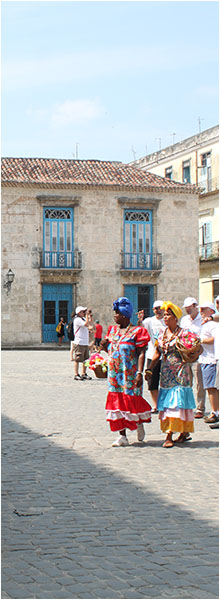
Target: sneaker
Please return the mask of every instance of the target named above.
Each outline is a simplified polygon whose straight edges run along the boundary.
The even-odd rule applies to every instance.
[[[85,374],[81,376],[81,379],[86,380],[92,380],[92,377],[91,377],[86,374]]]
[[[210,414],[210,415],[204,418],[204,422],[207,423],[218,423],[219,421],[219,417],[217,416],[213,413]]]
[[[213,423],[215,424],[211,424],[208,426],[212,429],[219,429],[219,423]]]
[[[124,447],[129,445],[129,443],[127,437],[123,435],[121,435],[116,441],[112,443],[112,447],[117,447],[121,446]]]
[[[145,432],[143,424],[141,423],[142,424],[138,424],[137,429],[137,438],[139,442],[142,442],[144,440],[145,436]]]
[[[76,375],[75,377],[74,375],[74,380],[82,380],[82,379],[80,375]]]

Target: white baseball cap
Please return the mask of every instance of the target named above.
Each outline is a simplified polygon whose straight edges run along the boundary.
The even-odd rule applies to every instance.
[[[76,315],[80,313],[78,312],[85,311],[87,310],[87,307],[79,306],[77,306],[75,310],[75,313]]]
[[[197,300],[193,297],[186,297],[184,301],[184,303],[182,307],[185,308],[191,306],[193,304],[199,305],[198,304]]]
[[[157,300],[153,303],[153,308],[161,307],[161,306],[163,303],[163,301]]]
[[[213,310],[213,312],[215,312],[215,308],[214,303],[206,301],[204,301],[201,305],[200,303],[200,308],[209,308]]]

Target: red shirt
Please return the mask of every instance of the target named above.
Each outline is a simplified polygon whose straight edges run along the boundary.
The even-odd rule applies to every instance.
[[[97,324],[95,325],[96,327],[96,331],[95,336],[96,338],[100,338],[102,337],[102,333],[103,329],[101,324]]]

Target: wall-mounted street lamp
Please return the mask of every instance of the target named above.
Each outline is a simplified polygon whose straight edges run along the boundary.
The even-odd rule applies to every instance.
[[[5,276],[5,281],[3,287],[7,290],[6,292],[8,296],[9,291],[10,293],[12,283],[13,283],[15,276],[15,275],[11,269],[9,269]]]

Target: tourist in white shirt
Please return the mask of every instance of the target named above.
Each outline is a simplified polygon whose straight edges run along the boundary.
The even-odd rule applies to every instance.
[[[87,307],[77,306],[75,310],[76,315],[73,322],[74,326],[74,368],[75,374],[74,379],[78,380],[93,379],[86,374],[85,362],[89,357],[89,329],[88,331],[89,323],[89,311],[87,311]],[[79,363],[82,363],[82,375],[80,376],[78,371],[79,367]]]
[[[204,389],[207,389],[208,394],[211,407],[211,414],[203,420],[207,423],[219,423],[219,396],[217,375],[217,362],[214,344],[218,326],[218,324],[212,320],[210,320],[202,325],[200,337],[204,349],[199,358],[199,361],[201,365]],[[213,303],[209,302],[205,302],[200,307],[200,312],[203,320],[214,315],[215,313],[215,307]]]
[[[216,366],[217,370],[216,377],[216,385],[219,389],[219,366],[220,346],[220,326],[218,321],[217,326],[213,333],[214,335],[214,350],[216,361]],[[217,422],[209,425],[210,428],[213,429],[219,429],[219,422]],[[217,306],[217,301],[216,304]]]
[[[185,308],[187,314],[181,319],[180,326],[189,330],[194,333],[200,337],[201,330],[202,324],[202,317],[199,311],[198,304],[197,300],[193,297],[187,297],[184,301],[183,308]],[[203,418],[205,411],[205,397],[206,393],[204,389],[203,384],[201,366],[202,365],[197,361],[193,367],[194,375],[196,379],[197,394],[196,401],[196,412],[194,416],[196,418]]]
[[[153,307],[154,316],[143,319],[144,315],[144,311],[142,310],[138,312],[138,324],[144,327],[148,332],[150,336],[150,341],[146,353],[146,357],[147,361],[146,365],[148,372],[151,372],[150,367],[153,356],[155,352],[155,342],[161,329],[165,329],[165,324],[163,318],[164,311],[160,308],[163,303],[163,301],[158,300],[154,302]],[[151,412],[154,414],[158,413],[157,408],[158,391],[160,374],[161,361],[160,359],[152,371],[151,379],[149,385],[149,390],[151,394],[152,402],[153,407]]]

